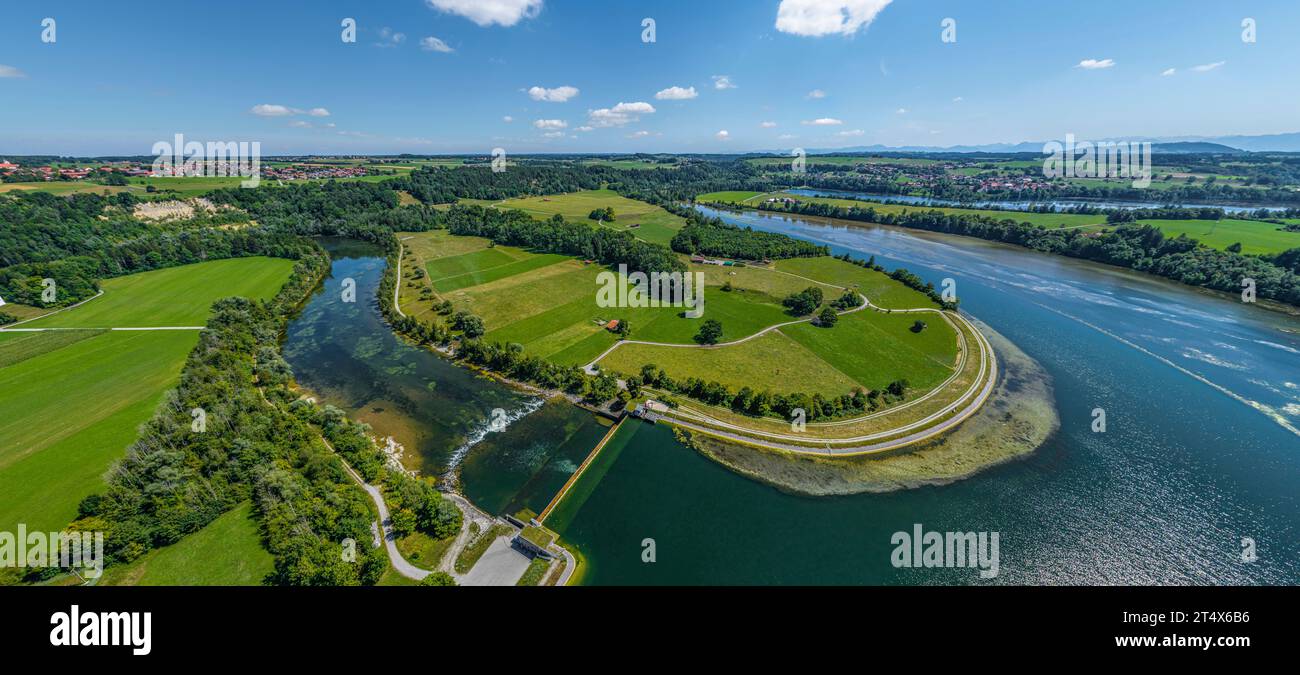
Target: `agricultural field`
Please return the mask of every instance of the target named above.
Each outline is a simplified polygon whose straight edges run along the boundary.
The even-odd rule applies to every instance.
[[[261,585],[263,579],[274,571],[274,557],[261,546],[261,536],[249,502],[243,502],[201,529],[186,536],[175,544],[153,550],[131,563],[108,568],[99,585],[172,586],[248,586]]]
[[[700,202],[745,204],[764,194],[752,191],[722,191],[697,195],[696,200]]]
[[[631,328],[627,339],[668,345],[625,344],[600,359],[600,367],[627,374],[639,372],[641,366],[650,362],[681,378],[695,376],[732,386],[841,395],[858,386],[881,388],[896,379],[909,379],[917,388],[932,387],[952,373],[957,338],[949,325],[926,314],[930,326],[918,334],[909,330],[916,315],[867,310],[843,316],[843,323],[829,330],[799,323],[763,334],[736,345],[701,348],[693,341],[702,320],[684,318],[682,307],[602,308],[596,303],[597,277],[604,268],[573,259],[504,246],[488,247],[488,241],[434,232],[400,235],[411,252],[405,265],[424,265],[429,273],[419,281],[431,285],[435,298],[412,301],[420,285],[404,271],[402,308],[409,314],[425,311],[443,299],[484,319],[488,341],[520,344],[526,351],[559,363],[578,365],[590,363],[617,343],[620,337],[603,326],[614,318]],[[705,316],[723,324],[722,343],[752,337],[775,325],[796,321],[781,304],[782,298],[812,286],[820,287],[827,303],[840,295],[840,287],[855,287],[884,308],[935,307],[928,297],[878,272],[828,257],[779,261],[775,267],[690,265],[691,271],[703,273],[705,281]],[[445,290],[446,279],[482,279]]]
[[[106,332],[59,347],[48,343],[36,349],[39,354],[0,369],[0,530],[12,531],[21,522],[31,530],[58,531],[74,518],[80,500],[103,487],[102,474],[136,437],[136,428],[150,417],[165,391],[176,385],[185,358],[198,341],[197,331]],[[7,338],[4,346],[15,340],[49,341],[63,339],[62,331],[26,334],[37,338]]]
[[[1232,219],[1216,220],[1145,220],[1140,222],[1158,227],[1166,236],[1173,237],[1184,234],[1209,247],[1222,250],[1235,243],[1241,243],[1243,254],[1255,254],[1276,253],[1300,246],[1300,232],[1283,231],[1280,225],[1268,222]]]
[[[611,207],[615,210],[615,221],[601,224],[612,229],[629,231],[637,237],[649,242],[667,245],[678,230],[685,225],[684,220],[656,206],[623,197],[610,190],[591,190],[563,194],[505,200],[494,204],[500,208],[520,209],[540,219],[546,219],[558,214],[574,222],[593,222],[587,219],[593,209]]]
[[[103,488],[103,474],[137,436],[137,427],[149,418],[167,390],[175,385],[186,357],[198,342],[198,331],[125,331],[59,330],[36,332],[0,331],[0,530],[11,530],[22,522],[30,529],[59,530],[74,518],[79,500]],[[265,299],[271,297],[289,276],[292,262],[278,259],[248,258],[206,262],[104,281],[105,294],[82,305],[22,326],[71,328],[175,325],[202,326],[214,299],[239,294]]]
[[[145,194],[144,187],[137,187],[109,186],[89,181],[43,181],[36,182],[0,183],[0,193],[26,191],[43,191],[60,196],[91,193],[103,195],[129,191],[141,196]]]
[[[218,260],[145,272],[106,280],[100,284],[104,294],[78,307],[24,324],[23,328],[73,327],[78,328],[201,326],[205,321],[211,304],[221,298],[235,296],[271,298],[292,270],[293,261],[262,257],[249,257]]]

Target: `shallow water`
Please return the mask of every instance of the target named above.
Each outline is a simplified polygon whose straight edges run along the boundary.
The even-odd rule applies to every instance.
[[[333,260],[331,275],[289,325],[283,349],[299,383],[325,403],[337,405],[355,419],[371,424],[380,439],[390,436],[405,447],[404,463],[424,475],[445,476],[478,505],[489,510],[545,504],[551,494],[542,495],[550,485],[563,482],[577,465],[569,460],[590,435],[598,439],[604,429],[592,414],[565,403],[548,403],[457,366],[426,350],[412,346],[395,336],[381,318],[376,294],[386,263],[379,248],[352,241],[324,240]],[[342,292],[345,279],[355,280],[355,302],[344,302]],[[492,425],[495,409],[506,425]],[[478,470],[484,466],[509,468],[490,471]],[[519,460],[526,448],[526,461]]]

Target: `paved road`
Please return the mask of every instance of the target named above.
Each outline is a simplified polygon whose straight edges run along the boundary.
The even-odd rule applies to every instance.
[[[514,586],[528,567],[531,561],[530,557],[511,546],[509,535],[495,539],[472,569],[461,581],[461,586]]]

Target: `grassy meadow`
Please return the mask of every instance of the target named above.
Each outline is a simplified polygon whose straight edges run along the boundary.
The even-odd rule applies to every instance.
[[[197,531],[186,536],[175,544],[154,550],[128,564],[107,569],[99,585],[170,586],[256,586],[274,570],[274,557],[261,546],[261,536],[249,502],[244,502]]]
[[[157,270],[108,279],[100,283],[104,294],[78,307],[24,324],[24,328],[74,327],[83,328],[184,326],[200,326],[205,323],[211,304],[220,298],[236,296],[270,299],[292,272],[293,261],[266,257],[249,257],[218,260]]]
[[[136,438],[138,426],[149,418],[166,392],[175,385],[187,355],[198,342],[198,331],[123,331],[63,330],[39,332],[0,332],[0,530],[12,530],[20,522],[32,529],[59,530],[74,518],[79,500],[103,488],[103,474]],[[265,258],[247,258],[200,263],[105,280],[103,297],[24,326],[90,327],[172,325],[203,325],[213,300],[233,294],[269,299],[290,275],[291,261]]]
[[[1279,225],[1268,222],[1232,219],[1224,219],[1219,221],[1201,220],[1145,220],[1140,222],[1158,227],[1166,236],[1173,237],[1184,234],[1209,247],[1223,250],[1235,243],[1241,243],[1243,254],[1255,254],[1276,253],[1300,246],[1300,232],[1291,232],[1280,229]]]
[[[860,386],[879,388],[898,378],[908,379],[916,388],[931,387],[950,375],[956,351],[956,335],[937,315],[925,315],[929,328],[918,334],[909,330],[916,316],[865,310],[843,317],[841,324],[829,329],[800,324],[784,327],[737,345],[696,349],[694,339],[702,320],[685,318],[681,307],[600,307],[597,303],[598,275],[606,268],[574,259],[504,246],[491,247],[486,239],[453,236],[441,231],[399,235],[410,252],[404,271],[402,305],[407,314],[427,315],[443,298],[483,319],[489,341],[520,344],[525,351],[559,363],[581,366],[594,360],[620,340],[603,325],[615,318],[631,327],[629,339],[691,347],[625,344],[601,359],[601,368],[631,374],[650,362],[678,378],[697,377],[739,387],[840,395]],[[774,325],[794,321],[781,304],[783,298],[811,286],[820,287],[827,303],[841,295],[840,287],[856,288],[882,308],[935,307],[927,296],[895,282],[882,273],[828,257],[779,261],[774,267],[727,267],[689,264],[690,270],[705,275],[705,316],[723,324],[722,343],[750,337]],[[408,268],[422,265],[427,272],[425,279],[412,279]],[[418,300],[422,283],[434,290],[431,299]]]
[[[590,190],[572,193],[511,199],[495,203],[500,208],[520,209],[540,219],[546,219],[558,214],[574,222],[591,222],[587,217],[596,208],[613,207],[617,219],[613,222],[604,222],[603,226],[618,230],[626,230],[646,241],[667,245],[675,234],[685,225],[684,220],[654,205],[626,198],[610,190]]]

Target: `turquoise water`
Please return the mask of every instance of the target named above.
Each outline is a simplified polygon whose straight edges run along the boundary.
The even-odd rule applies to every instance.
[[[1300,584],[1300,455],[1300,321],[1149,277],[970,239],[878,227],[847,227],[758,214],[716,213],[730,222],[826,242],[836,251],[875,256],[886,267],[904,266],[933,282],[954,278],[963,308],[1015,342],[1052,374],[1062,428],[1031,458],[1003,465],[951,485],[826,499],[792,496],[739,476],[675,442],[667,428],[632,424],[622,453],[560,532],[581,550],[588,564],[583,580],[587,584],[958,584],[972,583],[1133,584]],[[1000,575],[986,582],[969,569],[895,569],[890,563],[891,535],[919,524],[936,531],[999,531]],[[1090,429],[1094,407],[1107,410],[1107,432],[1098,434]],[[1254,538],[1257,560],[1242,561],[1242,538]],[[655,541],[656,563],[642,562],[642,541]]]
[[[386,263],[378,247],[351,241],[325,240],[333,260],[331,274],[288,327],[283,351],[298,381],[324,403],[336,405],[372,427],[381,439],[390,435],[405,448],[405,463],[425,475],[444,477],[444,484],[455,485],[476,504],[495,512],[513,512],[526,506],[540,511],[606,429],[592,414],[563,402],[547,403],[457,366],[432,353],[403,342],[390,331],[379,312],[376,294]],[[355,302],[343,301],[343,281],[355,280]],[[492,423],[497,409],[506,423],[500,431]]]
[[[626,423],[599,480],[575,489],[582,498],[552,523],[587,562],[584,584],[657,584],[1300,583],[1299,506],[1300,321],[1141,275],[969,239],[889,228],[828,225],[757,214],[719,214],[734,222],[827,242],[839,251],[873,254],[886,266],[905,266],[933,282],[955,278],[963,308],[1012,340],[1051,371],[1063,428],[1035,455],[953,484],[882,494],[827,498],[796,497],[739,476],[676,442],[668,428]],[[284,348],[298,378],[319,395],[400,439],[428,474],[458,466],[462,490],[472,499],[501,512],[538,504],[604,431],[589,415],[569,405],[547,405],[396,340],[379,317],[374,297],[384,262],[373,249],[335,243],[333,275],[290,327]],[[970,569],[894,569],[890,536],[917,523],[932,531],[997,531],[1000,537],[999,576],[987,582]],[[500,407],[514,418],[504,432],[486,431],[492,409]],[[348,276],[357,280],[357,303],[339,302],[340,281]],[[1090,432],[1094,407],[1108,411],[1107,433]],[[1243,537],[1255,539],[1258,560],[1243,563],[1240,552]],[[657,562],[642,562],[642,543],[653,538]]]

